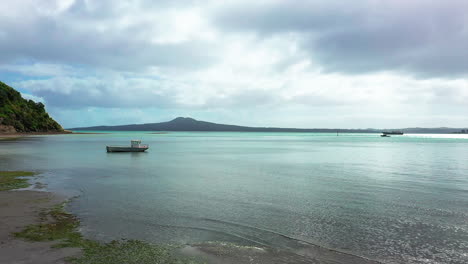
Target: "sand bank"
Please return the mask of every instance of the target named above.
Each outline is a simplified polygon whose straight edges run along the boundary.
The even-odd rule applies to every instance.
[[[40,211],[51,207],[64,201],[64,198],[47,192],[35,191],[0,191],[0,263],[43,264],[66,264],[65,258],[80,254],[80,249],[74,248],[52,248],[52,246],[58,242],[29,242],[14,237],[13,233],[21,231],[25,226],[37,223]]]

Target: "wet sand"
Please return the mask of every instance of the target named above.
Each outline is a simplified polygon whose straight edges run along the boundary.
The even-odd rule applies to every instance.
[[[38,214],[43,209],[49,208],[64,201],[64,198],[58,196],[51,193],[39,191],[0,191],[0,263],[17,264],[66,264],[65,258],[76,255],[80,253],[80,249],[74,248],[52,248],[52,246],[58,242],[29,242],[14,237],[13,233],[21,231],[26,226],[38,222]]]
[[[29,242],[14,237],[13,233],[20,231],[26,226],[38,222],[38,216],[40,211],[51,207],[64,201],[64,198],[52,193],[40,191],[1,191],[0,196],[0,263],[43,264],[49,263],[66,264],[66,258],[80,254],[81,250],[77,248],[51,248],[56,242]],[[176,255],[193,257],[209,264],[239,264],[246,263],[269,264],[307,263],[322,264],[336,264],[340,263],[353,264],[377,264],[378,262],[312,245],[304,245],[302,249],[288,250],[281,250],[270,248],[250,247],[240,246],[228,243],[201,243],[199,244],[187,245],[178,249]]]
[[[38,223],[41,210],[50,208],[65,201],[65,198],[53,193],[42,191],[22,190],[24,191],[0,191],[0,263],[25,264],[44,264],[49,263],[66,264],[66,258],[79,255],[82,249],[77,248],[52,248],[59,241],[43,242],[30,242],[14,237],[14,233],[22,230],[28,225]],[[268,264],[288,264],[299,263],[330,264],[377,264],[378,262],[349,254],[306,243],[300,248],[285,250],[263,247],[253,247],[241,246],[230,243],[218,242],[186,245],[177,249],[175,255],[195,258],[209,264],[240,264],[245,263]]]

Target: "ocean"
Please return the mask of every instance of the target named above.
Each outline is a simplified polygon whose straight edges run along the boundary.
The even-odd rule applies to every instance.
[[[388,263],[468,263],[468,135],[407,135],[382,138],[377,134],[278,133],[212,132],[171,132],[163,134],[151,134],[147,132],[110,132],[106,134],[86,134],[39,136],[0,141],[0,170],[30,170],[38,172],[40,181],[50,190],[74,196],[69,209],[81,219],[83,233],[88,237],[105,241],[122,238],[143,240],[152,242],[186,244],[211,241],[270,247],[298,252],[309,245],[315,245]],[[128,145],[131,139],[140,139],[151,147],[146,153],[106,153],[105,145]]]

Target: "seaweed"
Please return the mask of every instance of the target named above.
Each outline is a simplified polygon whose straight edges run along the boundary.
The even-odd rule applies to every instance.
[[[151,244],[143,241],[135,240],[116,240],[106,243],[86,239],[77,231],[80,224],[79,218],[65,211],[66,202],[49,209],[42,211],[39,215],[39,224],[28,225],[24,230],[13,234],[17,237],[32,241],[57,241],[54,247],[73,247],[82,248],[83,254],[79,256],[67,258],[71,264],[156,264],[162,263],[167,264],[189,264],[200,263],[193,259],[174,256],[173,252],[176,246]]]
[[[0,171],[0,191],[12,190],[15,189],[26,188],[30,186],[30,185],[27,178],[22,178],[25,177],[29,177],[34,175],[34,173],[33,172],[23,171]]]

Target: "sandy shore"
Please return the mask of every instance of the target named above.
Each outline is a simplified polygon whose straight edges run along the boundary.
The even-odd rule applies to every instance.
[[[29,242],[14,237],[12,233],[21,231],[27,225],[38,223],[38,214],[43,209],[49,208],[64,201],[64,198],[58,196],[51,193],[38,191],[0,191],[0,263],[17,264],[65,264],[65,258],[76,255],[80,253],[80,249],[74,248],[51,248],[56,242]]]
[[[17,137],[35,135],[54,135],[69,134],[73,134],[73,132],[72,131],[64,130],[66,131],[58,132],[25,132],[7,133],[0,133],[0,137]]]
[[[61,132],[38,132],[18,133],[0,133],[0,139],[5,138],[5,139],[12,138],[16,138],[29,136],[48,135],[58,135],[77,134],[109,134],[107,133],[87,132],[74,132],[66,130],[67,131]]]
[[[201,260],[195,263],[222,264],[252,263],[261,264],[288,264],[303,263],[326,264],[374,264],[378,262],[334,250],[327,249],[304,241],[300,248],[280,249],[265,247],[242,246],[230,243],[220,242],[209,242],[180,246],[173,246],[153,244],[142,241],[121,240],[108,243],[85,239],[78,230],[80,220],[64,210],[63,205],[66,199],[56,194],[48,192],[27,190],[28,191],[0,191],[0,263],[21,264],[37,264],[56,263],[65,264],[68,258],[79,255],[81,263],[101,263],[103,259],[111,260],[105,264],[124,264],[145,259],[144,263],[194,263],[186,257]],[[29,177],[34,173],[22,171],[0,172],[0,186],[4,190],[10,190],[16,188],[23,188],[28,185],[23,177]],[[60,244],[61,248],[53,248],[55,244]],[[178,258],[176,262],[171,261],[172,257]]]
[[[77,248],[53,248],[52,246],[59,242],[30,242],[14,237],[13,233],[23,230],[25,226],[39,223],[39,211],[53,207],[66,199],[48,192],[36,191],[1,191],[0,196],[0,263],[19,264],[66,264],[66,258],[79,255],[82,250]],[[239,264],[246,263],[269,264],[305,263],[324,264],[337,264],[341,263],[358,264],[376,264],[377,262],[351,255],[330,250],[316,246],[307,246],[294,252],[269,248],[245,247],[227,243],[203,243],[194,245],[188,245],[179,249],[176,255],[195,258],[209,264]]]

